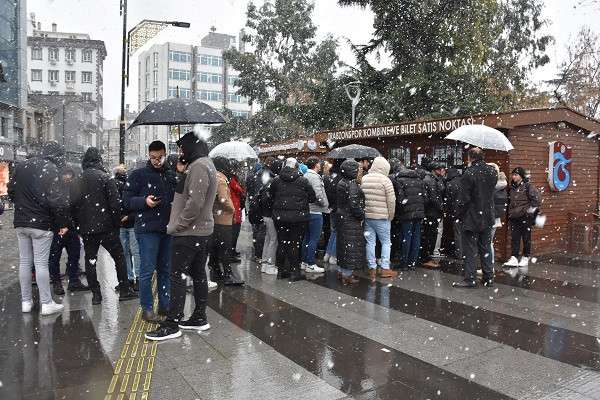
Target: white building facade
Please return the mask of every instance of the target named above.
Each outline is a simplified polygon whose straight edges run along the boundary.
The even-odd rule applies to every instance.
[[[218,111],[229,110],[234,117],[247,118],[252,115],[252,108],[248,103],[248,99],[237,94],[235,82],[238,78],[238,72],[231,68],[223,59],[223,51],[236,46],[236,37],[212,32],[201,40],[201,45],[197,46],[170,42],[154,45],[138,56],[138,102],[140,111],[149,103],[175,97],[194,98],[208,104]],[[174,142],[177,138],[177,129],[159,126],[141,127],[139,145],[144,148],[155,139],[170,144],[170,149],[174,150]]]

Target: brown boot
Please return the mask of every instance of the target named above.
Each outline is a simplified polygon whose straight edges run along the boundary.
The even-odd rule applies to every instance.
[[[369,269],[369,275],[371,282],[375,282],[376,280],[377,270],[375,269]]]
[[[380,273],[380,277],[383,278],[394,278],[398,276],[398,272],[394,270],[390,269],[382,269]]]

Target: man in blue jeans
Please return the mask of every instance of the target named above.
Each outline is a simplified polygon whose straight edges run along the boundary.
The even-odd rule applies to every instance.
[[[388,161],[382,157],[377,157],[374,160],[368,174],[363,177],[361,187],[365,196],[365,227],[366,251],[370,278],[373,283],[377,275],[377,267],[375,251],[376,243],[377,238],[381,243],[381,269],[379,272],[380,278],[393,278],[397,276],[397,272],[390,268],[391,238],[391,222],[394,218],[396,203],[396,198],[393,185],[389,177],[390,165]]]
[[[316,157],[310,157],[305,164],[308,169],[304,176],[310,183],[316,195],[316,201],[309,204],[310,216],[301,249],[301,268],[307,272],[320,273],[325,272],[324,268],[317,266],[315,260],[317,247],[321,234],[323,223],[323,218],[322,213],[329,213],[329,204],[325,189],[323,180],[320,175],[321,165],[320,160]]]
[[[176,177],[175,172],[168,169],[166,163],[166,148],[164,143],[160,141],[154,141],[149,146],[149,160],[146,167],[134,171],[130,174],[124,192],[123,201],[125,209],[136,213],[135,224],[135,231],[140,253],[139,297],[143,313],[142,317],[145,321],[154,322],[161,320],[167,314],[169,307],[171,243],[171,236],[167,234],[167,230],[176,183]],[[159,304],[158,315],[154,313],[151,279],[155,270],[157,274],[157,288]]]

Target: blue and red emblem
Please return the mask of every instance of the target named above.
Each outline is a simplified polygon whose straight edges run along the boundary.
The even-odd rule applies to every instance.
[[[551,190],[556,191],[564,191],[570,186],[572,178],[571,172],[572,164],[572,149],[563,143],[558,141],[549,143],[549,159],[548,180]]]

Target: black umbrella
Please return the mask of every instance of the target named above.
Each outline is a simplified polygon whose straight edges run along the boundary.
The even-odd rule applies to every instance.
[[[205,124],[220,124],[226,122],[220,114],[207,104],[196,100],[180,98],[173,98],[151,103],[142,111],[141,111],[135,120],[129,127],[129,129],[141,125],[182,125]]]
[[[326,155],[326,158],[339,159],[344,159],[348,158],[355,159],[370,158],[374,158],[380,156],[379,151],[374,148],[366,146],[355,144],[350,145],[334,149]]]

